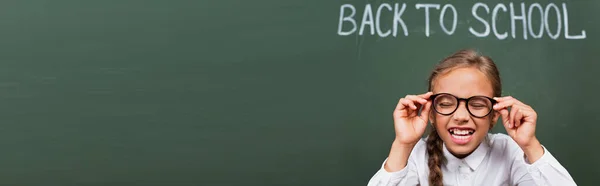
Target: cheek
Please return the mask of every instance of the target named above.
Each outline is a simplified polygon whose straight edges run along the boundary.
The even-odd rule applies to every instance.
[[[449,124],[451,117],[447,116],[440,115],[436,113],[432,119],[432,122],[434,126],[438,132],[441,136],[445,136],[446,133],[440,132],[442,131],[446,131],[447,125]]]
[[[448,124],[451,118],[450,116],[445,116],[438,114],[434,114],[433,120],[432,122],[437,126],[442,126],[442,127]]]
[[[487,117],[485,118],[475,118],[474,121],[475,125],[476,123],[478,133],[482,134],[480,133],[486,134],[490,130],[492,125],[491,124],[492,119]]]

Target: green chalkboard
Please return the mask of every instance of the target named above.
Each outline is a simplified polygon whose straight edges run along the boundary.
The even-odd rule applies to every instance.
[[[462,48],[474,48],[495,60],[501,71],[504,95],[511,95],[533,106],[539,114],[537,137],[567,169],[579,185],[594,185],[600,168],[598,143],[600,94],[598,54],[600,50],[600,19],[597,15],[600,2],[585,0],[557,1],[432,1],[419,5],[417,1],[311,0],[298,1],[274,0],[193,1],[175,0],[106,0],[102,1],[48,0],[14,1],[0,1],[0,104],[0,185],[168,185],[172,186],[187,185],[227,186],[232,185],[366,185],[388,153],[393,137],[392,111],[400,97],[426,91],[426,79],[434,64],[446,56]],[[493,132],[505,132],[500,124]]]

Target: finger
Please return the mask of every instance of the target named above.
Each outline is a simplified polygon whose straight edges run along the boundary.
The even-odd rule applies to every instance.
[[[411,110],[417,110],[417,108],[413,101],[405,98],[403,98],[402,97],[401,102],[405,107],[405,108],[407,107]]]
[[[398,103],[395,109],[396,110],[398,111],[404,109],[405,107],[405,106],[402,102],[402,100],[405,98],[400,98],[402,99],[399,99]]]
[[[509,111],[507,109],[503,109],[499,111],[502,119],[502,122],[504,126],[507,130],[511,129],[509,119]]]
[[[498,101],[502,101],[510,99],[515,99],[511,96],[506,96],[502,97],[494,97],[492,98]]]
[[[517,127],[516,124],[516,114],[518,113],[519,109],[518,107],[512,107],[510,111],[509,118],[510,116],[509,120],[511,121],[511,128],[513,127]]]
[[[508,108],[514,105],[514,99],[505,99],[505,100],[497,102],[493,107],[493,109],[498,111],[498,110],[506,108]]]
[[[417,95],[420,97],[425,99],[429,99],[430,96],[434,94],[432,92],[428,92],[423,94]]]
[[[395,119],[398,119],[398,117],[406,117],[410,116],[411,112],[410,112],[411,110],[409,105],[406,99],[405,98],[401,98],[398,102],[398,103],[395,110],[394,109],[393,115]]]
[[[424,106],[421,112],[421,119],[427,123],[429,116],[431,108],[432,102],[430,101],[428,101]]]
[[[427,100],[419,96],[412,95],[408,95],[407,97],[406,95],[406,98],[414,102],[418,102],[420,104],[424,104],[428,101]]]
[[[512,105],[518,105],[529,106],[525,104],[519,100],[511,96],[507,96],[505,97],[494,97],[493,99],[497,101],[499,103],[505,102],[512,103]]]
[[[521,119],[522,123],[526,121],[529,121],[535,124],[535,121],[537,117],[537,113],[530,107],[525,105],[520,107]]]
[[[523,119],[523,111],[520,109],[516,112],[515,117],[515,124],[517,125],[514,125],[518,128],[521,124],[521,120]]]

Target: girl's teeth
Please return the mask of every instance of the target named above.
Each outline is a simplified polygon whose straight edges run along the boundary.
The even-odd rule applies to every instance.
[[[470,136],[461,136],[453,135],[454,138],[461,139],[466,139]]]
[[[470,134],[468,135],[472,134],[470,130],[459,130],[456,129],[452,130],[453,135],[454,134],[461,135],[465,135]]]

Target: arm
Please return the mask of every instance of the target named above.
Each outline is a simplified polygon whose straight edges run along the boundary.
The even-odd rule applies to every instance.
[[[513,168],[511,171],[514,185],[535,186],[547,185],[550,186],[554,185],[559,186],[571,186],[576,184],[571,176],[568,172],[546,148],[540,145],[541,151],[539,158],[533,158],[524,151],[517,153],[513,162]],[[537,159],[531,163],[530,159]]]
[[[399,141],[394,141],[391,148],[388,158],[386,161],[384,165],[384,169],[389,172],[394,172],[399,171],[405,168],[407,165],[408,160],[412,150],[414,147],[414,145],[404,145],[398,142]]]
[[[511,176],[513,184],[518,185],[558,185],[563,186],[572,185],[576,185],[567,171],[541,144],[535,135],[535,131],[537,124],[537,114],[533,108],[512,97],[498,97],[494,99],[498,102],[493,108],[498,111],[502,118],[503,124],[508,134],[516,143],[519,148],[515,148],[513,159],[513,165],[511,168]]]
[[[416,185],[419,183],[415,160],[410,154],[414,154],[415,149],[414,146],[408,147],[403,146],[395,141],[392,145],[389,156],[384,162],[381,167],[375,175],[368,181],[368,186],[386,186],[409,185]],[[419,141],[416,146],[423,145],[423,141]]]
[[[408,95],[404,98],[400,99],[393,113],[395,133],[396,137],[393,143],[388,157],[380,169],[371,179],[368,184],[370,186],[399,185],[416,185],[418,178],[416,175],[416,169],[415,162],[411,156],[414,150],[423,145],[421,138],[427,126],[427,122],[431,107],[431,100],[427,100],[432,94],[432,92],[428,92],[420,95]],[[419,116],[419,108],[422,108],[421,114]]]

